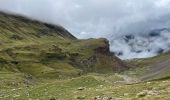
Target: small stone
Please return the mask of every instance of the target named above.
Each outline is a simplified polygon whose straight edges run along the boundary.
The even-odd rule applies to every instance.
[[[128,93],[124,93],[124,96],[128,96],[129,94]]]
[[[162,83],[165,83],[169,81],[167,81],[162,81]]]
[[[148,94],[147,93],[146,91],[143,91],[139,93],[135,96],[138,97],[144,97]]]
[[[15,91],[17,89],[12,89],[12,91]]]
[[[122,98],[117,98],[114,100],[122,100]]]
[[[103,99],[101,100],[112,100],[112,97],[103,97]]]
[[[50,100],[56,100],[56,98],[55,97],[51,97]]]
[[[12,97],[17,98],[15,97],[20,97],[20,95],[15,95]]]
[[[147,84],[151,84],[151,82],[147,82]]]
[[[76,99],[80,100],[85,99],[85,96],[77,96]]]
[[[82,87],[80,87],[76,90],[84,90],[86,88]]]
[[[92,99],[94,100],[112,100],[112,97],[106,96],[97,96]]]
[[[96,96],[92,99],[95,100],[102,100],[102,97],[100,96]]]
[[[157,91],[148,91],[148,93],[146,94],[154,96],[152,95],[158,95],[160,93]]]

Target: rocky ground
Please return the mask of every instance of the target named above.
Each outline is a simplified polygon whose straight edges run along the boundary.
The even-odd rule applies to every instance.
[[[112,75],[91,74],[80,77],[71,79],[63,80],[44,80],[34,81],[34,79],[28,83],[27,84],[22,82],[22,79],[20,83],[19,83],[14,80],[10,82],[9,81],[8,79],[8,84],[3,85],[5,81],[4,79],[3,83],[1,79],[0,89],[1,87],[0,94],[0,99],[5,100],[169,100],[170,88],[170,80],[148,81],[150,82],[127,83],[122,76],[117,74],[113,75]]]
[[[134,59],[127,61],[123,61],[111,53],[109,47],[109,42],[105,39],[95,39],[79,40],[77,39],[61,26],[57,26],[29,19],[21,16],[7,14],[0,11],[0,100],[169,100],[170,90],[170,69],[169,65],[170,53],[165,53],[153,58],[141,59]]]

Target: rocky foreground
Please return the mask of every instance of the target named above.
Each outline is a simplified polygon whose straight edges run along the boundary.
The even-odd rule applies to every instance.
[[[0,100],[169,100],[170,90],[170,69],[169,65],[170,53],[162,54],[156,57],[145,59],[137,59],[126,61],[122,61],[111,53],[109,47],[109,42],[105,39],[91,39],[81,40],[77,39],[66,30],[63,27],[33,20],[17,15],[13,15],[0,12]]]

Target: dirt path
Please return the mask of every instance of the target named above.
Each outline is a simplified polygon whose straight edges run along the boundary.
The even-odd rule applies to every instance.
[[[151,69],[147,72],[146,72],[144,76],[139,79],[144,80],[148,80],[157,75],[164,72],[169,69],[170,69],[170,58],[162,60],[161,60],[152,65],[151,65],[149,69]]]

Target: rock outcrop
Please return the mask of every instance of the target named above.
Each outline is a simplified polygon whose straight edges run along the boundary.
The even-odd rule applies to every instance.
[[[16,72],[20,72],[32,75],[32,76],[41,77],[59,78],[64,76],[69,77],[81,75],[81,73],[97,72],[98,73],[111,73],[123,70],[127,68],[126,64],[118,58],[111,53],[109,49],[109,42],[105,39],[90,39],[82,40],[78,39],[71,34],[67,30],[62,27],[58,25],[54,25],[34,20],[29,19],[21,16],[8,14],[0,12],[0,45],[1,43],[0,52],[0,56],[1,62],[0,60],[1,67],[0,65],[0,70],[7,70]]]

